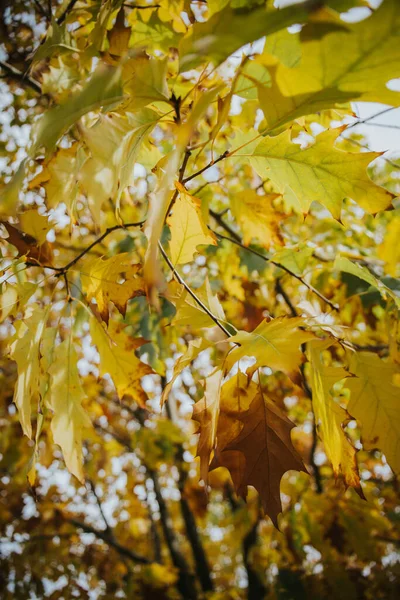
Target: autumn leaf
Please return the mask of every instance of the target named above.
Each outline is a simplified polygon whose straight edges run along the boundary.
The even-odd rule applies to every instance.
[[[14,401],[18,409],[19,417],[24,434],[31,438],[32,436],[31,414],[33,401],[38,398],[40,387],[40,342],[45,330],[48,312],[43,309],[36,308],[26,319],[15,324],[16,332],[10,344],[10,357],[16,361],[18,369],[18,377],[15,388],[14,395]]]
[[[234,215],[243,232],[243,241],[245,245],[249,245],[254,238],[264,247],[268,249],[272,243],[282,245],[282,237],[279,228],[283,218],[282,214],[274,208],[273,203],[275,199],[279,197],[279,194],[269,194],[261,195],[253,190],[246,190],[233,195],[230,199],[230,204]]]
[[[111,320],[106,330],[104,323],[98,321],[95,317],[91,317],[90,322],[90,331],[92,339],[97,348],[100,356],[100,375],[110,374],[120,399],[125,395],[129,395],[139,404],[143,406],[147,400],[147,396],[141,385],[141,378],[146,375],[153,373],[152,369],[136,357],[134,351],[146,342],[142,339],[132,339],[123,329],[123,325]]]
[[[332,344],[333,340],[309,342],[308,351],[311,365],[310,376],[312,395],[312,400],[316,423],[328,458],[331,462],[336,477],[342,472],[346,486],[353,486],[362,498],[363,497],[356,458],[356,450],[343,428],[352,417],[334,399],[332,392],[334,384],[348,377],[348,372],[342,367],[325,366],[322,359],[321,353]]]
[[[258,86],[260,105],[264,113],[268,128],[272,130],[302,116],[340,105],[351,100],[377,102],[397,106],[400,100],[399,93],[387,87],[387,80],[400,76],[400,56],[395,42],[400,30],[396,0],[387,0],[368,18],[356,23],[350,24],[322,14],[322,19],[306,25],[299,36],[301,59],[293,65],[284,64],[275,59],[272,60],[266,55],[263,62],[269,67],[272,83]],[[267,46],[267,53],[274,49]],[[290,56],[294,53],[290,48]],[[387,60],[388,53],[391,58]]]
[[[211,233],[204,222],[201,210],[201,200],[189,194],[185,188],[178,182],[176,182],[176,187],[179,192],[178,197],[174,205],[172,215],[168,217],[167,222],[170,228],[171,233],[170,248],[171,259],[174,265],[184,264],[193,261],[194,257],[197,252],[197,247],[201,245],[217,245],[215,235]]]
[[[348,404],[348,412],[360,423],[363,446],[368,449],[380,448],[385,455],[390,466],[397,474],[400,470],[400,446],[399,442],[400,430],[400,414],[399,399],[400,387],[394,381],[399,372],[398,366],[390,361],[384,361],[376,355],[368,352],[357,352],[351,358],[349,371],[356,376],[346,380],[346,386],[350,391],[350,400]]]
[[[141,265],[135,263],[128,253],[123,253],[108,259],[99,258],[86,264],[81,274],[83,290],[85,293],[89,302],[95,298],[98,310],[103,320],[108,324],[109,314],[109,303],[112,302],[121,314],[125,314],[127,303],[130,299],[139,296],[144,295],[144,285],[142,277],[140,275]]]
[[[53,255],[51,246],[46,240],[46,234],[49,228],[46,218],[38,214],[36,210],[31,210],[25,217],[21,216],[21,224],[24,230],[18,228],[5,221],[0,221],[0,225],[3,225],[8,234],[7,241],[18,249],[18,256],[23,256],[40,264],[52,264]]]
[[[267,137],[258,144],[249,160],[261,177],[269,177],[280,193],[285,194],[292,191],[297,199],[299,210],[304,213],[308,212],[312,201],[317,201],[324,205],[336,219],[340,219],[343,200],[348,197],[354,200],[369,213],[374,214],[391,206],[393,195],[389,192],[373,183],[366,171],[370,162],[379,157],[379,153],[370,152],[364,153],[350,153],[334,148],[334,144],[342,129],[331,129],[318,135],[314,144],[304,149],[291,141],[291,131],[287,130],[275,137]]]
[[[245,459],[245,468],[240,484],[241,488],[251,485],[259,492],[264,512],[269,515],[275,526],[278,527],[278,516],[282,509],[280,494],[280,482],[282,477],[287,471],[292,470],[307,472],[302,460],[293,445],[291,439],[291,431],[295,425],[290,421],[282,410],[266,396],[260,388],[248,410],[240,414],[239,419],[243,422],[244,426],[240,434],[226,446],[226,451],[236,451],[242,453]]]
[[[304,343],[316,337],[311,331],[306,331],[300,328],[306,326],[304,319],[300,317],[289,318],[285,317],[279,317],[270,321],[265,320],[252,332],[240,331],[229,339],[240,346],[233,349],[228,355],[225,364],[225,371],[228,372],[237,361],[246,356],[255,358],[256,362],[248,372],[250,376],[259,366],[267,366],[274,370],[279,370],[284,372],[297,383],[301,383],[299,367],[305,359],[300,347]]]
[[[53,434],[54,442],[61,447],[66,465],[69,470],[80,482],[84,482],[83,466],[82,443],[83,429],[91,426],[90,420],[82,405],[85,395],[80,380],[77,365],[77,357],[75,349],[72,344],[71,337],[57,346],[54,352],[53,362],[49,369],[49,373],[51,377],[50,390],[48,398],[48,404],[53,413],[51,428]]]
[[[197,454],[200,458],[200,477],[207,483],[210,458],[211,453],[215,446],[216,440],[219,409],[220,390],[223,376],[222,370],[215,370],[212,374],[208,376],[205,382],[204,397],[194,405],[192,418],[199,423],[199,438],[197,448]]]

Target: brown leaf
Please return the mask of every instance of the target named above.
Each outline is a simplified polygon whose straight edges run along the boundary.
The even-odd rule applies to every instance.
[[[292,443],[290,432],[295,425],[286,417],[285,413],[267,397],[260,388],[249,409],[245,412],[240,414],[239,418],[244,424],[242,431],[226,448],[222,453],[222,463],[225,459],[223,454],[230,453],[227,465],[232,474],[237,493],[243,496],[243,490],[249,485],[254,486],[259,493],[265,513],[269,515],[275,526],[278,527],[277,517],[282,510],[280,495],[280,482],[284,473],[292,469],[307,472],[303,463]],[[233,451],[241,453],[245,459],[245,466],[244,471],[240,462],[239,466],[234,460]],[[237,475],[243,470],[243,476],[239,486],[238,484]]]
[[[7,241],[14,246],[15,246],[18,251],[18,256],[25,256],[28,258],[41,264],[52,264],[53,257],[51,244],[47,241],[41,244],[40,244],[36,238],[31,235],[20,230],[9,223],[1,220],[0,222],[8,232],[8,236]]]

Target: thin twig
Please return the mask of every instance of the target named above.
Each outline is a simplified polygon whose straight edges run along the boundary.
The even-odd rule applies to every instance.
[[[169,267],[172,272],[178,281],[186,290],[192,297],[195,301],[202,309],[215,323],[224,333],[228,338],[232,336],[227,329],[220,323],[218,319],[198,297],[195,293],[190,287],[184,280],[176,270],[165,251],[160,241],[158,244],[160,251],[162,255]]]
[[[185,184],[198,176],[225,158],[229,155],[229,151],[226,151],[216,159],[212,161],[209,162],[206,166],[189,176],[184,179],[183,179],[182,183]]]
[[[114,539],[114,535],[113,534],[112,529],[104,512],[102,504],[98,495],[96,491],[94,482],[90,479],[87,479],[87,481],[98,506],[101,515],[106,528],[106,530],[110,537]]]
[[[91,533],[103,541],[111,547],[115,549],[120,555],[125,557],[136,563],[145,564],[150,564],[152,561],[146,557],[138,554],[122,545],[109,535],[108,532],[99,530],[83,522],[77,520],[73,518],[67,520],[70,524],[77,528],[82,530],[87,533]]]
[[[385,114],[391,111],[395,110],[400,107],[390,107],[379,111],[376,113],[368,117],[362,119],[358,119],[358,120],[350,124],[346,127],[346,131],[358,125],[365,124],[370,124],[372,123],[368,123],[375,118]]]
[[[70,1],[64,11],[56,20],[57,24],[60,25],[65,21],[68,15],[72,10],[77,1],[78,0],[70,0]]]
[[[37,81],[20,71],[10,64],[4,61],[0,61],[0,66],[10,78],[15,80],[28,86],[36,92],[41,94],[41,86]]]
[[[334,310],[339,312],[339,307],[327,298],[313,286],[305,281],[302,277],[298,275],[285,266],[272,260],[268,257],[255,250],[250,247],[243,244],[239,235],[230,228],[216,212],[210,210],[210,213],[217,221],[219,225],[229,232],[232,237],[225,236],[216,232],[210,228],[213,233],[222,239],[225,239],[247,251],[257,256],[266,262],[268,262],[281,269],[304,285],[313,293]]]

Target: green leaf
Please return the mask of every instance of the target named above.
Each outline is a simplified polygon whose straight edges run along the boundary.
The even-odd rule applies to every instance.
[[[270,63],[271,85],[258,85],[260,104],[270,131],[303,115],[312,114],[352,100],[375,102],[380,102],[396,106],[400,105],[400,93],[389,89],[386,84],[389,80],[400,76],[400,48],[398,42],[400,31],[400,13],[397,0],[384,0],[380,7],[368,18],[358,23],[350,24],[334,19],[307,24],[300,34],[301,44],[301,61],[293,66],[265,57],[264,64]],[[267,42],[266,50],[274,52]]]
[[[400,310],[400,297],[371,273],[367,268],[362,266],[357,263],[354,263],[345,257],[337,256],[334,263],[333,268],[340,271],[349,273],[359,278],[378,290],[384,299],[387,300],[389,296]]]
[[[282,194],[293,192],[303,213],[307,213],[313,200],[325,205],[335,219],[340,219],[342,202],[346,198],[351,198],[371,214],[387,209],[391,204],[394,195],[372,182],[366,171],[368,164],[381,154],[372,152],[362,153],[349,153],[335,148],[334,144],[342,129],[333,129],[324,132],[317,136],[315,143],[303,150],[299,145],[292,142],[290,129],[275,137],[267,137],[258,144],[250,158],[250,162],[262,178],[268,176]]]

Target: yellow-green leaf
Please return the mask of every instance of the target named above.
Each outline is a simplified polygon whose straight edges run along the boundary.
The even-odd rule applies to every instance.
[[[400,13],[397,0],[384,0],[379,8],[367,19],[352,24],[334,19],[307,24],[300,35],[301,43],[301,60],[292,67],[266,57],[264,63],[269,64],[272,81],[271,87],[259,85],[259,98],[269,131],[303,115],[311,114],[353,100],[384,103],[396,106],[400,104],[400,93],[388,88],[386,84],[390,80],[400,76],[400,50],[398,42],[400,31]],[[267,44],[267,52],[273,50]]]
[[[241,345],[235,348],[228,354],[225,364],[225,371],[228,372],[237,361],[246,356],[255,358],[257,363],[250,368],[250,373],[254,372],[258,367],[267,366],[274,370],[279,370],[284,372],[296,382],[300,383],[299,365],[304,361],[304,356],[300,348],[302,344],[315,338],[314,334],[310,331],[306,331],[300,328],[306,326],[305,320],[300,317],[289,318],[285,317],[279,317],[269,321],[263,320],[253,332],[240,331],[229,339],[233,342]]]
[[[194,257],[197,252],[197,247],[201,245],[217,245],[216,237],[209,230],[204,222],[201,210],[201,200],[189,194],[181,184],[176,184],[179,194],[174,206],[172,215],[167,220],[171,232],[170,249],[171,259],[174,265],[184,264],[193,261]]]
[[[99,258],[86,264],[81,271],[82,284],[83,290],[87,297],[88,301],[95,299],[101,316],[104,321],[108,322],[109,312],[109,301],[114,304],[121,314],[125,314],[127,303],[130,299],[144,294],[144,283],[140,273],[141,265],[133,263],[133,260],[129,253],[123,253],[108,259]]]
[[[53,412],[51,426],[54,442],[61,447],[66,465],[69,471],[82,482],[84,481],[83,466],[82,443],[83,429],[91,426],[91,422],[82,405],[85,394],[80,381],[77,365],[78,359],[76,351],[72,343],[71,336],[56,347],[53,357],[54,361],[48,370],[51,377],[50,389],[48,397],[49,406]]]
[[[40,342],[45,329],[48,311],[44,309],[35,308],[31,313],[29,317],[24,320],[15,323],[16,332],[10,344],[10,357],[17,362],[18,372],[18,377],[15,388],[14,395],[14,401],[18,409],[19,417],[24,434],[31,438],[32,436],[31,413],[32,402],[39,397],[40,385]]]
[[[383,360],[376,355],[368,352],[358,352],[353,355],[350,364],[349,371],[356,376],[346,380],[346,387],[350,389],[350,400],[348,406],[348,411],[361,424],[361,440],[366,449],[378,448],[384,453],[389,464],[396,473],[400,473],[400,388],[395,382],[400,372],[399,367],[389,360]]]
[[[250,161],[260,176],[270,178],[282,194],[293,192],[298,200],[300,210],[305,214],[314,200],[324,205],[336,219],[340,219],[342,203],[345,198],[351,198],[369,213],[374,214],[390,207],[394,195],[371,181],[366,170],[370,162],[381,155],[373,152],[361,153],[350,153],[334,148],[334,144],[342,129],[332,129],[318,135],[314,144],[304,149],[291,141],[291,132],[288,130],[275,137],[267,137],[260,142],[255,149]]]
[[[333,340],[310,342],[308,346],[308,353],[311,365],[310,376],[313,408],[318,431],[324,444],[326,454],[331,463],[336,477],[342,472],[345,484],[353,487],[362,495],[361,487],[356,459],[356,451],[350,440],[346,435],[343,428],[351,418],[349,414],[334,399],[332,392],[333,385],[348,376],[348,372],[341,367],[326,366],[323,362],[321,353],[332,344]]]
[[[100,357],[100,375],[110,374],[120,399],[125,395],[130,395],[139,405],[144,405],[147,399],[147,395],[142,388],[141,383],[141,378],[153,372],[151,368],[136,357],[134,350],[144,344],[144,340],[140,339],[133,339],[123,331],[123,324],[118,324],[114,320],[109,323],[108,329],[93,316],[90,320],[90,331],[92,339],[98,350]]]

